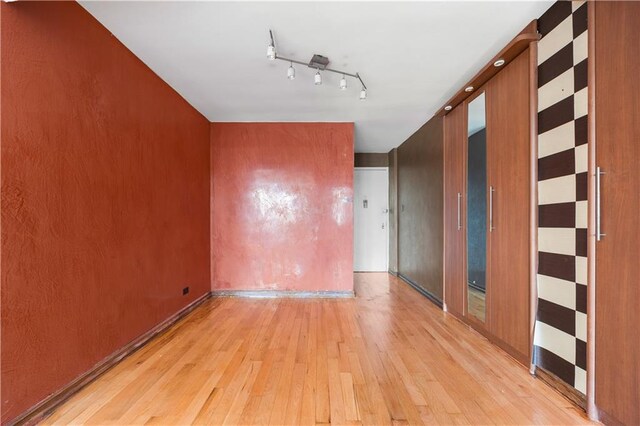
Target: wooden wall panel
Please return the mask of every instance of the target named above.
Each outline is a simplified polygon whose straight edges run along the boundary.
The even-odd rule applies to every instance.
[[[395,274],[398,272],[398,213],[397,190],[397,176],[398,172],[397,155],[397,148],[393,148],[388,154],[389,174],[389,260],[389,271]]]
[[[606,413],[602,420],[613,423],[640,424],[640,286],[638,282],[638,263],[640,259],[640,223],[637,216],[640,209],[640,170],[638,163],[640,156],[640,69],[640,35],[638,28],[640,9],[640,2],[595,2],[595,125],[596,163],[605,173],[601,178],[601,192],[602,232],[606,234],[596,245],[595,344],[595,401],[598,408]]]
[[[389,157],[388,153],[354,153],[354,167],[389,167]]]
[[[398,148],[398,220],[399,243],[398,252],[399,272],[401,276],[415,283],[436,299],[442,302],[443,292],[443,142],[443,117],[434,117],[423,126]]]
[[[529,312],[530,282],[529,256],[530,250],[529,223],[530,213],[530,71],[529,50],[527,49],[492,79],[487,86],[487,143],[488,185],[493,187],[493,230],[488,233],[489,254],[488,259],[488,311],[490,332],[517,352],[517,357],[527,364],[530,352]]]
[[[448,311],[458,316],[462,316],[464,312],[465,263],[466,252],[465,248],[466,232],[465,220],[466,216],[465,178],[466,138],[466,104],[463,103],[446,115],[444,121],[444,194],[445,258],[444,262],[445,276],[445,303]]]

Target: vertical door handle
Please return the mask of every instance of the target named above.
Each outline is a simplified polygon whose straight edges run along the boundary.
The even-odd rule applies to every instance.
[[[457,230],[461,230],[461,193],[457,193]]]
[[[489,199],[489,231],[491,232],[495,229],[493,225],[493,195],[496,189],[492,186],[490,186]]]
[[[599,166],[596,168],[595,179],[596,183],[595,185],[596,209],[596,215],[595,219],[596,223],[596,240],[600,242],[603,237],[607,235],[601,232],[601,177],[604,173]]]

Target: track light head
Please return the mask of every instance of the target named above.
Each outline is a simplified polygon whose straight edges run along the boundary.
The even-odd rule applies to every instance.
[[[287,71],[287,78],[290,80],[294,80],[295,78],[295,70],[292,64],[291,62],[291,64]]]
[[[361,100],[365,100],[367,97],[367,92],[365,88],[363,87],[361,90],[359,98]]]
[[[317,85],[321,85],[322,83],[322,77],[319,70],[318,70],[315,75],[314,78],[314,84]]]
[[[276,60],[277,58],[275,46],[275,42],[274,40],[273,33],[270,29],[269,31],[269,35],[270,39],[267,49],[267,56],[269,60]]]
[[[345,75],[344,74],[340,80],[339,86],[340,90],[346,90],[347,88],[347,83]]]

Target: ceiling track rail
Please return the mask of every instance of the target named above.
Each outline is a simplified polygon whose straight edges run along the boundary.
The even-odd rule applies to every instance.
[[[329,62],[327,58],[320,55],[314,55],[311,62],[306,62],[295,59],[282,56],[277,53],[278,51],[272,29],[269,30],[270,42],[268,46],[268,51],[267,56],[272,60],[279,60],[288,62],[294,64],[302,65],[320,71],[325,71],[330,72],[344,76],[348,76],[357,79],[361,84],[363,91],[369,90],[358,72],[354,73],[326,67]],[[325,64],[319,63],[315,63],[313,60],[319,57],[327,61]],[[363,99],[362,93],[360,98]]]

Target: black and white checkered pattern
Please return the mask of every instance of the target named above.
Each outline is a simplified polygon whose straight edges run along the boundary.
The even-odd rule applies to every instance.
[[[534,341],[535,363],[557,376],[584,394],[586,390],[587,225],[587,4],[583,1],[558,1],[537,21],[541,35],[538,47],[538,203],[539,212],[538,239],[538,307]]]

